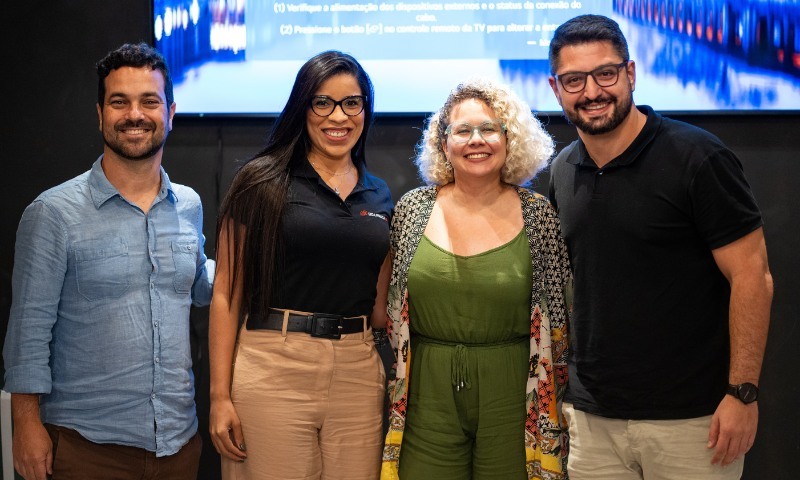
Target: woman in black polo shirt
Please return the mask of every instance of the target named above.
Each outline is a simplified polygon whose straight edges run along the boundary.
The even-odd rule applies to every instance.
[[[371,80],[353,57],[334,50],[317,55],[301,66],[287,104],[273,127],[266,147],[245,164],[237,174],[222,204],[218,232],[216,281],[210,319],[211,405],[210,427],[213,444],[222,457],[224,479],[306,479],[323,477],[327,479],[371,480],[377,477],[380,461],[384,370],[373,344],[371,328],[385,325],[388,237],[392,201],[387,185],[365,169],[365,143],[374,110]]]

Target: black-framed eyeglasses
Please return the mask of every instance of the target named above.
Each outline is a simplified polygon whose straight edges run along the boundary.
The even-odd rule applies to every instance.
[[[569,93],[580,93],[586,86],[587,77],[591,75],[597,85],[601,87],[610,87],[615,85],[619,78],[619,73],[620,69],[628,65],[629,61],[625,61],[618,64],[603,65],[589,72],[569,72],[554,76],[561,84],[564,90]]]
[[[360,95],[348,96],[338,101],[326,96],[320,95],[312,98],[310,102],[311,109],[316,115],[326,117],[332,114],[337,106],[340,106],[343,112],[348,116],[355,116],[360,114],[364,109],[367,100],[366,96]]]
[[[499,141],[502,136],[506,131],[506,126],[498,120],[486,121],[478,125],[473,125],[468,123],[452,124],[448,125],[445,131],[445,135],[451,138],[455,143],[459,144],[468,143],[476,131],[485,142],[492,143]]]

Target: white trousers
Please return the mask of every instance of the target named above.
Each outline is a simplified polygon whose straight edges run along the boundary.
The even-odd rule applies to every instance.
[[[562,410],[569,424],[570,446],[568,461],[569,480],[737,480],[742,476],[744,461],[742,457],[728,466],[711,465],[714,450],[707,447],[711,416],[677,420],[636,420],[610,419],[575,410],[571,404],[565,403]]]

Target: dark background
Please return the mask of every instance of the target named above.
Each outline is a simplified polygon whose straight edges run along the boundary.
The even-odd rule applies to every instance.
[[[150,0],[30,0],[7,2],[3,10],[3,83],[4,131],[2,137],[2,167],[5,172],[0,213],[0,333],[4,336],[10,304],[15,231],[23,209],[41,192],[87,170],[103,149],[95,109],[97,85],[94,62],[124,42],[150,41]],[[794,243],[798,240],[800,206],[791,196],[800,190],[800,114],[713,115],[671,115],[715,133],[739,155],[764,215],[766,237],[775,288],[772,319],[761,381],[760,420],[757,442],[746,458],[744,480],[800,478],[800,412],[798,398],[800,375],[800,332],[797,327],[799,262]],[[218,204],[230,181],[236,162],[259,150],[271,124],[270,118],[178,118],[169,138],[163,164],[173,181],[191,186],[202,196],[205,209],[206,254],[214,258],[214,228]],[[419,184],[412,160],[424,118],[420,116],[378,117],[371,134],[368,156],[370,169],[389,183],[396,201],[402,193]],[[192,315],[200,433],[207,433],[207,309],[196,309]],[[562,148],[576,137],[575,130],[558,115],[540,117]],[[218,479],[218,460],[207,437],[200,479]],[[534,182],[539,191],[548,183],[546,172]],[[693,335],[690,324],[681,334]],[[375,92],[380,96],[403,92]],[[180,98],[175,99],[180,113]]]

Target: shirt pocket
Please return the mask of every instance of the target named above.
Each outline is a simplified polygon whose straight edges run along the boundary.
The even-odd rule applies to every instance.
[[[188,239],[184,240],[172,241],[171,245],[173,258],[175,269],[175,274],[173,283],[175,291],[181,294],[185,294],[190,292],[195,279],[197,254],[198,250],[198,243],[196,239]]]
[[[113,298],[117,298],[127,291],[130,281],[130,262],[128,246],[120,236],[111,238],[97,239],[78,242],[74,247],[76,263],[76,280],[78,292],[85,298],[90,301]]]

